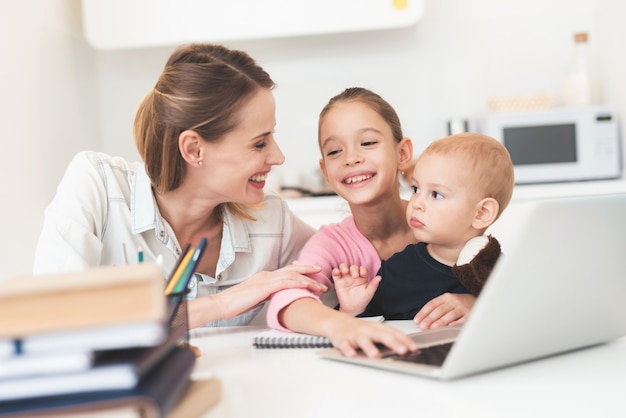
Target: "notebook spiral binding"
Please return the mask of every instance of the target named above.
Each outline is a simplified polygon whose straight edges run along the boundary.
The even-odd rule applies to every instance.
[[[283,337],[279,336],[256,336],[253,341],[254,348],[273,348],[271,349],[280,348],[328,348],[333,346],[328,338],[314,335],[288,335]]]

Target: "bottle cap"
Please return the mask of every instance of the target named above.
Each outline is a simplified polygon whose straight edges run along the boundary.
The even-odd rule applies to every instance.
[[[574,33],[574,39],[575,43],[586,43],[588,40],[588,33],[584,32]]]

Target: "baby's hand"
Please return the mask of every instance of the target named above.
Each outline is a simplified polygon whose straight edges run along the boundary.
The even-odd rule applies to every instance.
[[[426,303],[414,318],[414,322],[423,330],[431,328],[436,328],[464,323],[466,320],[477,298],[470,294],[461,294],[445,293]]]
[[[335,288],[341,311],[355,316],[363,312],[372,298],[381,280],[380,276],[377,276],[368,282],[368,271],[367,267],[354,265],[350,266],[343,262],[340,266],[332,270],[332,277],[334,281]]]

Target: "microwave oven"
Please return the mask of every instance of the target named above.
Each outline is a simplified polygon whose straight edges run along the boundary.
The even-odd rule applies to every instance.
[[[481,132],[503,143],[509,152],[514,165],[515,184],[524,184],[611,179],[620,177],[622,167],[620,138],[617,118],[614,109],[608,106],[591,106],[571,108],[556,108],[552,109],[488,114],[484,119]]]

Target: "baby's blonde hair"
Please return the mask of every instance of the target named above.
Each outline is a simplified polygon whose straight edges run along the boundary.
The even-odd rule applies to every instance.
[[[495,199],[499,205],[498,217],[509,204],[514,188],[514,173],[513,164],[507,149],[498,141],[488,136],[475,133],[460,133],[437,140],[430,144],[421,155],[431,155],[435,154],[458,157],[466,160],[471,170],[477,191],[483,198],[490,197]]]

